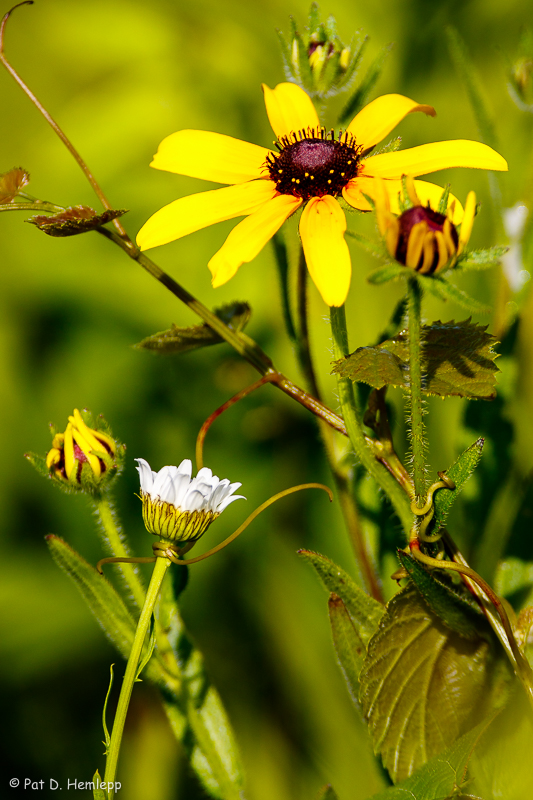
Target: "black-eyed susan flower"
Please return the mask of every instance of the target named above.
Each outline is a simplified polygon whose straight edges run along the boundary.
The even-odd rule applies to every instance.
[[[73,415],[69,416],[67,426],[64,432],[55,433],[51,448],[46,457],[46,469],[52,477],[69,488],[79,489],[92,492],[99,491],[116,473],[123,454],[123,446],[119,446],[107,432],[98,428],[89,427],[79,410],[75,408]],[[89,412],[83,412],[87,419],[91,422]]]
[[[455,140],[427,144],[401,151],[372,155],[372,150],[407,114],[419,111],[434,116],[435,110],[396,93],[379,97],[359,112],[345,130],[336,135],[322,127],[310,97],[294,83],[281,83],[272,90],[263,84],[267,114],[277,139],[274,151],[217,133],[187,130],[176,132],[163,140],[150,166],[175,173],[232,185],[178,199],[155,213],[139,231],[137,243],[144,250],[167,243],[214,223],[240,216],[246,216],[232,231],[221,248],[209,262],[213,286],[221,286],[234,276],[241,265],[252,260],[292,214],[303,205],[299,229],[309,272],[324,300],[329,306],[340,306],[346,299],[351,277],[350,255],[344,237],[347,222],[339,198],[356,209],[367,211],[372,208],[364,196],[374,197],[374,177],[382,177],[392,211],[397,210],[402,175],[418,176],[454,166],[506,171],[506,161],[490,147],[473,141]],[[443,189],[425,181],[414,181],[421,204],[438,202]]]
[[[389,198],[384,181],[376,179],[374,192],[378,225],[389,253],[396,261],[422,274],[434,274],[455,264],[469,240],[476,211],[476,198],[474,192],[470,192],[467,197],[464,212],[455,198],[449,203],[446,214],[440,213],[432,208],[430,202],[423,205],[415,187],[415,183],[409,176],[406,181],[407,194],[412,206],[399,215],[391,213]],[[461,221],[459,232],[456,226],[457,221]]]
[[[196,477],[192,479],[192,462],[188,459],[183,460],[179,466],[166,466],[155,473],[144,459],[139,458],[137,468],[139,472],[143,515],[143,520],[148,531],[168,541],[192,544],[202,536],[213,521],[236,499],[246,499],[233,493],[242,485],[225,479],[221,480],[207,467],[200,469]]]

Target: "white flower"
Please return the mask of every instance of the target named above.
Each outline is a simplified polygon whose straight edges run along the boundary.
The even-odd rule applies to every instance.
[[[196,477],[192,479],[192,462],[188,459],[183,460],[179,466],[165,466],[158,472],[153,471],[145,460],[141,458],[136,460],[140,479],[141,497],[143,504],[143,516],[147,529],[154,534],[173,541],[196,541],[205,531],[216,517],[235,500],[246,498],[233,494],[241,485],[213,475],[211,470],[205,467],[200,469]]]

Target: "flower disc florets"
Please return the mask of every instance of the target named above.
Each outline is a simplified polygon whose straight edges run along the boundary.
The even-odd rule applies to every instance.
[[[200,538],[210,525],[222,512],[225,508],[235,500],[244,498],[232,495],[242,484],[232,483],[227,479],[221,480],[205,467],[200,470],[195,478],[192,478],[192,462],[187,458],[178,466],[165,466],[158,472],[153,471],[144,459],[136,459],[140,478],[144,522],[148,531],[169,541],[193,543]]]
[[[281,194],[292,195],[306,201],[313,197],[321,197],[327,195],[338,196],[350,180],[357,176],[360,158],[363,148],[357,145],[353,136],[347,132],[341,133],[336,140],[334,131],[327,132],[324,128],[315,129],[309,128],[282,137],[275,143],[279,153],[269,153],[267,160],[267,167],[270,177],[276,184],[277,191]]]

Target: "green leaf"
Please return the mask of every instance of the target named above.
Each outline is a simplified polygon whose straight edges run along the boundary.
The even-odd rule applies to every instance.
[[[480,326],[467,320],[462,322],[436,322],[429,326],[422,326],[423,348],[423,372],[425,376],[423,392],[430,395],[491,399],[495,396],[495,375],[499,371],[493,362],[497,357],[492,348],[498,341],[485,331],[487,326]],[[336,361],[332,372],[359,382],[365,382],[378,389],[388,384],[409,389],[409,355],[407,331],[401,331],[398,335],[374,347],[360,348],[345,358]]]
[[[405,267],[400,265],[397,263],[390,263],[373,271],[367,277],[368,282],[375,285],[380,285],[389,281],[392,280],[403,277],[408,277]]]
[[[144,339],[134,347],[141,349],[145,349],[165,354],[174,353],[182,353],[199,348],[220,343],[224,340],[206,323],[183,328],[173,325],[171,329],[157,333]],[[215,314],[234,330],[238,332],[242,331],[250,319],[251,309],[247,303],[237,301],[213,310]]]
[[[458,634],[468,639],[477,639],[480,635],[490,639],[490,628],[480,608],[467,590],[463,589],[462,584],[455,584],[447,574],[437,569],[432,570],[424,566],[411,555],[399,549],[398,554],[399,560],[427,604],[445,625]]]
[[[489,719],[462,736],[452,745],[439,755],[432,758],[411,777],[394,787],[389,788],[373,796],[369,800],[442,800],[446,798],[459,797],[455,793],[455,789],[464,783],[467,767],[479,740],[493,719]]]
[[[409,365],[396,355],[388,350],[383,344],[378,346],[358,348],[354,353],[336,362],[331,374],[339,374],[350,379],[355,382],[364,382],[377,389],[381,389],[384,385],[391,385],[408,389],[409,383]]]
[[[363,80],[346,104],[338,118],[338,123],[342,125],[346,122],[349,121],[360,111],[367,101],[369,95],[380,76],[387,58],[392,49],[393,45],[389,43],[380,51],[368,69]]]
[[[374,633],[384,612],[383,606],[360,589],[347,573],[326,557],[315,552],[301,549],[297,552],[309,563],[314,567],[320,580],[329,593],[333,592],[342,600],[361,640],[366,645]]]
[[[93,789],[93,800],[106,800],[106,793],[104,789],[100,788],[101,783],[102,783],[100,775],[97,769],[93,777],[94,788]]]
[[[74,582],[87,603],[91,611],[121,655],[127,660],[129,656],[137,624],[121,597],[112,585],[101,574],[62,539],[54,535],[48,535],[46,539],[48,547],[55,562]],[[146,668],[146,676],[150,681],[168,689],[174,689],[176,685],[176,678],[165,670],[156,658],[152,658]],[[147,652],[145,647],[143,653]]]
[[[482,453],[485,440],[480,436],[467,450],[463,452],[449,469],[444,473],[455,482],[455,490],[446,489],[438,490],[434,496],[434,517],[432,521],[432,529],[436,531],[441,527],[445,526],[448,515],[456,499],[479,463]]]
[[[530,709],[526,700],[521,686],[515,685],[513,695],[508,703],[491,725],[475,750],[469,769],[472,781],[468,788],[474,794],[488,799],[497,798],[504,800],[529,800],[533,795],[533,772],[531,766],[531,755],[533,751],[533,726]]]
[[[338,797],[332,786],[328,784],[320,789],[316,800],[338,800]]]
[[[181,743],[198,777],[211,796],[225,800],[238,800],[241,796],[243,773],[232,729],[219,695],[212,685],[206,672],[202,654],[194,645],[189,637],[175,600],[173,583],[169,580],[164,580],[157,610],[157,651],[164,663],[178,670],[182,680],[180,691],[173,694],[164,692],[164,708],[175,736]]]
[[[482,721],[494,708],[495,697],[501,689],[491,645],[484,639],[468,640],[447,628],[424,602],[416,588],[411,585],[396,594],[389,603],[377,631],[368,645],[368,654],[359,678],[361,704],[372,735],[375,751],[380,754],[394,782],[410,777],[416,770]]]
[[[424,290],[445,301],[450,300],[471,313],[480,314],[486,314],[491,313],[492,309],[476,300],[454,285],[450,283],[444,277],[437,275],[432,276],[416,275]]]
[[[359,688],[358,677],[361,670],[366,653],[365,646],[354,625],[345,604],[337,594],[331,593],[328,603],[329,613],[334,645],[340,667],[348,687],[350,695],[355,705],[359,705],[358,700]]]
[[[466,251],[463,257],[461,257],[455,267],[455,271],[480,270],[487,269],[500,263],[502,258],[509,248],[505,246],[494,246],[485,249],[470,251]]]

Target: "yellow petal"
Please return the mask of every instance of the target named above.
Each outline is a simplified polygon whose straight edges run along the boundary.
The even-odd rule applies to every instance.
[[[401,151],[380,154],[370,157],[363,162],[365,176],[378,176],[391,179],[400,178],[405,174],[416,176],[444,169],[459,167],[474,168],[501,171],[507,171],[507,162],[496,151],[484,144],[467,140],[452,140],[427,144]]]
[[[265,148],[225,135],[206,131],[182,130],[168,136],[162,141],[150,166],[183,175],[226,184],[240,183],[264,176],[267,172],[263,169],[269,151]]]
[[[459,236],[458,254],[462,251],[468,242],[470,237],[476,212],[476,195],[472,190],[467,197],[464,216]]]
[[[278,84],[272,91],[266,84],[262,85],[267,113],[272,128],[277,138],[285,136],[291,133],[310,128],[321,128],[320,122],[314,106],[308,94],[296,84],[286,82]]]
[[[363,197],[360,203],[361,192],[377,200],[376,188],[379,184],[372,178],[363,175],[350,182],[343,192],[343,196],[349,204],[362,210],[369,210],[372,208]],[[421,205],[425,206],[429,204],[432,209],[436,210],[443,192],[443,187],[425,181],[413,181],[415,190]],[[403,195],[402,180],[381,180],[382,188],[388,194],[390,209],[394,214],[400,214],[399,195]],[[454,224],[460,224],[463,218],[463,208],[458,199],[450,193],[448,199],[448,211]],[[452,212],[453,202],[455,205]]]
[[[340,306],[344,303],[349,289],[351,276],[351,262],[348,247],[344,238],[346,227],[345,215],[336,199],[328,195],[318,198],[312,198],[303,210],[299,228],[306,261],[311,277],[325,302],[330,306]]]
[[[373,146],[380,141],[409,113],[421,111],[431,116],[437,115],[434,108],[428,105],[421,105],[406,97],[398,94],[389,94],[377,98],[362,109],[354,118],[347,129],[355,138],[358,145],[362,145],[365,150]]]
[[[227,282],[237,271],[242,264],[251,261],[260,251],[286,220],[302,203],[302,199],[287,195],[277,195],[236,226],[229,235],[221,249],[213,256],[208,265],[213,276],[212,285],[217,288]]]
[[[407,266],[416,270],[422,253],[426,236],[429,231],[425,222],[418,222],[410,230],[405,261]]]
[[[221,221],[249,214],[274,197],[276,190],[275,184],[268,180],[256,180],[245,183],[183,197],[162,208],[151,217],[140,230],[137,236],[137,244],[143,250],[164,244]]]

